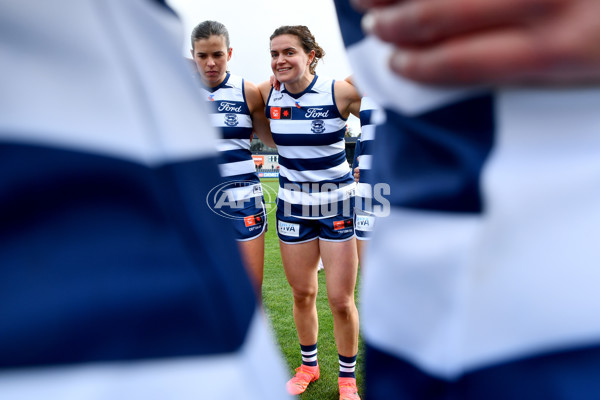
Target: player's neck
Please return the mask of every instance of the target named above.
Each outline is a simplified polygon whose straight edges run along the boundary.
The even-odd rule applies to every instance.
[[[290,82],[285,83],[285,88],[289,93],[297,94],[302,92],[307,89],[314,79],[315,75],[310,74],[304,75],[296,81]]]

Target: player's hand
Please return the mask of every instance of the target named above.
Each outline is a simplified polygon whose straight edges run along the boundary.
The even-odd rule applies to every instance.
[[[271,75],[269,81],[271,85],[275,90],[279,91],[281,86],[281,83],[276,79],[274,75]]]
[[[353,175],[355,182],[359,183],[360,173],[359,167],[355,167],[353,171]]]
[[[396,44],[396,49],[390,61],[390,66],[393,71],[410,79],[433,84],[509,84],[513,83],[576,84],[600,83],[600,0],[352,0],[358,8],[369,12],[363,21],[363,27],[384,41]]]

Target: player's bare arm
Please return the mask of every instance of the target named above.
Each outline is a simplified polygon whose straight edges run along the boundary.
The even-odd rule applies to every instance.
[[[258,88],[260,93],[263,100],[263,104],[266,104],[269,95],[272,88],[271,82],[267,80],[258,84]]]
[[[335,99],[342,117],[347,118],[351,114],[359,118],[361,98],[356,88],[345,80],[335,81],[334,91],[335,95]]]
[[[253,131],[264,144],[269,147],[274,148],[276,147],[271,134],[270,125],[265,115],[265,104],[261,93],[257,85],[251,82],[245,81],[245,90],[247,102],[250,110],[253,126]]]

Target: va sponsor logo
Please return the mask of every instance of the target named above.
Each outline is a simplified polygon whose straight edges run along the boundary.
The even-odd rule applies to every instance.
[[[212,188],[206,196],[206,202],[208,206],[213,212],[222,217],[230,219],[244,220],[247,225],[250,221],[244,216],[237,213],[248,207],[252,206],[258,209],[263,209],[263,197],[265,202],[264,206],[267,213],[273,212],[276,208],[274,205],[277,193],[268,187],[263,187],[261,184],[254,181],[226,181]]]
[[[372,231],[374,226],[375,221],[375,217],[371,216],[363,215],[357,215],[356,218],[356,229],[362,231]]]
[[[300,233],[299,231],[300,229],[299,224],[289,223],[278,220],[278,232],[282,235],[294,237],[299,237]]]

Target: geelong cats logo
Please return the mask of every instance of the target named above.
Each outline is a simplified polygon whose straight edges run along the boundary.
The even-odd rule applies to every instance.
[[[225,114],[225,124],[228,126],[235,126],[239,123],[237,115],[235,114],[227,113],[229,114]]]
[[[325,130],[325,124],[323,120],[313,120],[311,126],[311,131],[315,133],[323,133]]]

